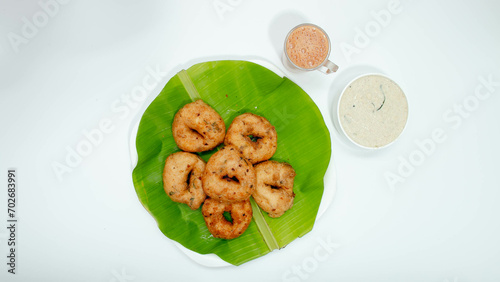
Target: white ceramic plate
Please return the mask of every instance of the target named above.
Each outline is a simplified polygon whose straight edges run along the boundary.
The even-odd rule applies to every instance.
[[[320,204],[316,221],[323,215],[332,202],[336,191],[336,174],[333,161],[333,157],[330,160],[329,166],[325,174],[324,183],[324,192]],[[230,266],[232,265],[224,261],[214,254],[209,254],[203,255],[187,249],[177,242],[172,240],[177,247],[191,259],[201,265],[209,267],[221,267]],[[129,138],[129,147],[131,159],[131,169],[133,170],[137,164],[138,158],[135,142],[141,117],[147,107],[147,104],[133,120]],[[249,61],[258,64],[271,70],[283,78],[285,75],[278,67],[264,60],[259,59],[257,60],[247,60]]]

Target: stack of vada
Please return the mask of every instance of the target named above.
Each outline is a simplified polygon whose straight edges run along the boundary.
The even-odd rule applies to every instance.
[[[269,160],[274,154],[277,148],[277,134],[274,126],[266,118],[250,113],[246,113],[234,118],[226,133],[224,121],[218,113],[201,99],[184,106],[175,114],[172,129],[173,137],[178,147],[182,150],[167,157],[163,173],[164,190],[171,200],[188,205],[191,209],[196,210],[202,205],[202,213],[209,231],[215,238],[232,239],[239,237],[248,227],[252,218],[251,195],[259,206],[263,210],[271,217],[279,217],[292,207],[294,198],[293,187],[295,172],[291,165]],[[223,142],[225,146],[211,156],[206,164],[196,153],[212,150]]]

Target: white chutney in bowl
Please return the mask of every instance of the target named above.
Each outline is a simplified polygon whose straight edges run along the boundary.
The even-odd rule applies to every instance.
[[[340,97],[337,110],[337,118],[342,132],[351,142],[360,147],[367,149],[376,149],[385,147],[393,143],[402,133],[406,125],[408,117],[408,104],[406,96],[398,84],[386,76],[379,74],[368,74],[359,77],[350,82],[344,89]]]

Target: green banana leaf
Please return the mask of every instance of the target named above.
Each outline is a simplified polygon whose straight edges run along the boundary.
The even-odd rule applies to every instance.
[[[170,79],[159,95],[147,108],[140,121],[136,142],[138,162],[133,172],[133,180],[136,192],[142,204],[155,219],[164,235],[191,250],[201,254],[214,253],[225,261],[235,265],[239,265],[264,255],[275,249],[281,248],[310,231],[314,224],[324,189],[323,179],[330,160],[331,150],[330,136],[321,114],[314,102],[301,88],[287,78],[283,78],[264,67],[247,61],[213,61],[194,65],[187,70],[183,70]],[[230,240],[215,238],[210,234],[206,226],[200,209],[193,211],[186,205],[171,201],[163,190],[162,175],[164,164],[167,156],[181,150],[176,146],[171,133],[171,127],[174,115],[180,108],[197,99],[202,99],[219,113],[225,122],[227,129],[235,117],[247,111],[265,117],[275,126],[278,136],[278,148],[272,160],[291,163],[296,172],[294,191],[296,195],[292,208],[279,218],[271,218],[252,201],[254,216],[247,230],[240,237]],[[217,149],[199,154],[206,162]]]

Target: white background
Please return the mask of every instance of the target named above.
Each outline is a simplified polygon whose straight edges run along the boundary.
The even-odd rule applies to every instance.
[[[479,77],[500,81],[499,1],[402,1],[384,28],[375,22],[374,14],[390,6],[390,1],[239,1],[235,0],[179,1],[71,1],[51,7],[51,15],[44,18],[44,11],[38,1],[3,0],[0,5],[0,175],[0,220],[0,277],[2,281],[420,281],[500,281],[499,159],[500,129],[499,123],[500,85],[490,87],[491,96],[482,100],[473,97],[477,87],[484,93]],[[131,128],[144,108],[159,92],[168,79],[181,69],[205,60],[262,58],[281,68],[280,55],[283,38],[288,30],[301,22],[312,22],[324,28],[330,36],[333,46],[330,58],[340,66],[339,72],[329,76],[318,73],[285,73],[313,98],[322,112],[332,135],[333,165],[337,175],[337,191],[334,201],[310,233],[283,249],[237,267],[209,268],[192,261],[158,230],[155,222],[138,201],[132,185],[129,140]],[[336,93],[355,75],[373,71],[385,73],[402,86],[411,105],[407,129],[394,145],[379,152],[359,152],[345,144],[331,123],[331,110]],[[7,274],[7,188],[6,175],[9,168],[17,168],[18,192],[17,275]],[[97,130],[104,121],[111,127],[88,153],[58,178],[53,164],[66,165],[69,152],[86,140],[84,133]],[[126,102],[135,87],[142,85],[149,69],[159,68],[164,74],[141,101]],[[443,131],[447,139],[424,152],[417,144],[432,138],[434,130]],[[367,26],[373,28],[365,45],[355,41]],[[391,173],[402,178],[392,187],[385,177]],[[34,23],[34,15],[39,26],[25,36],[27,22]],[[398,172],[404,162],[413,162],[414,169]],[[452,111],[465,103],[467,107],[462,117]],[[337,243],[335,250],[323,248],[321,241]],[[350,55],[344,50],[349,44],[358,51]]]

